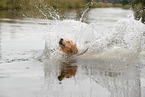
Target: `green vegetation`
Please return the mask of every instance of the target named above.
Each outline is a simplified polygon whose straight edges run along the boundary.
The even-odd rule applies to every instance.
[[[130,4],[129,3],[129,1],[127,0],[122,0],[122,5]]]
[[[2,15],[3,10],[7,10],[12,13],[11,14],[15,14],[15,18],[16,16],[23,17],[41,18],[54,19],[61,18],[66,18],[65,16],[65,12],[68,12],[66,11],[77,9],[77,17],[81,17],[82,14],[85,8],[86,9],[88,7],[96,8],[100,8],[117,7],[121,7],[126,9],[130,8],[130,5],[128,4],[123,5],[120,3],[110,3],[96,2],[92,2],[92,0],[0,0],[0,10],[1,10],[0,14]],[[16,15],[14,12],[16,11],[20,13]],[[58,15],[59,17],[56,16]]]
[[[5,10],[10,9],[20,9],[21,5],[20,7],[21,3],[22,5],[21,1],[17,0],[18,1],[14,0],[0,0],[0,9],[7,9]]]
[[[128,4],[123,5],[119,3],[114,4],[116,3],[108,3],[98,2],[94,2],[93,4],[93,8],[102,8],[115,7],[120,7],[126,9],[132,8],[131,7],[131,6],[132,5]]]
[[[141,19],[142,22],[145,23],[145,0],[134,0],[132,4],[134,12],[136,13],[134,14],[136,19],[139,20]]]
[[[93,1],[91,0],[0,0],[0,9],[7,9],[5,10],[9,9],[13,10],[14,9],[20,10],[21,9],[28,9],[26,10],[30,9],[29,10],[34,8],[36,6],[43,8],[42,7],[50,6],[54,8],[74,9],[79,8],[85,8],[89,2]],[[123,0],[121,5],[121,2],[120,4],[118,3],[109,3],[97,2],[93,2],[93,6],[92,4],[91,7],[96,8],[112,7],[122,7],[127,9],[131,7],[130,6],[126,0]]]
[[[42,6],[40,7],[45,6],[52,6],[54,8],[81,8],[85,7],[87,3],[91,1],[92,0],[0,0],[0,9],[31,9],[35,6],[33,5]]]

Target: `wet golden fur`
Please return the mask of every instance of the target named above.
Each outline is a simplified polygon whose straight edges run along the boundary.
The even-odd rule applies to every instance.
[[[67,38],[66,40],[62,39],[64,40],[60,42],[64,45],[60,45],[59,43],[60,49],[60,51],[62,51],[67,55],[73,55],[78,53],[78,49],[76,45],[77,44],[74,44],[72,40],[68,40]]]
[[[77,70],[77,66],[75,65],[71,65],[77,63],[75,61],[77,60],[70,60],[67,62],[62,62],[60,75],[58,76],[58,80],[61,81],[65,78],[71,78],[71,77],[76,75]],[[61,37],[59,43],[60,51],[62,51],[67,55],[73,55],[78,53],[78,49],[75,43],[72,42],[74,41],[67,39],[63,39]]]

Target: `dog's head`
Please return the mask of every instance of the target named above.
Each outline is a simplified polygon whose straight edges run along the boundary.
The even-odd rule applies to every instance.
[[[60,50],[64,52],[66,54],[77,54],[78,53],[78,49],[76,45],[77,44],[74,44],[72,40],[70,40],[66,39],[66,40],[61,38],[59,42],[59,45],[61,49]]]

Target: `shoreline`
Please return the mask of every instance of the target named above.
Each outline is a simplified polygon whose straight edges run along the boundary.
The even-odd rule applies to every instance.
[[[113,4],[115,3],[110,3],[96,2],[92,2],[92,4],[90,4],[90,5],[86,3],[79,5],[74,5],[66,4],[62,5],[56,4],[58,5],[53,4],[49,4],[51,5],[50,7],[47,3],[46,5],[42,4],[42,5],[38,3],[39,4],[33,4],[34,3],[30,4],[30,3],[27,5],[24,4],[24,5],[20,3],[19,5],[17,4],[16,6],[15,4],[9,5],[2,5],[4,4],[0,3],[0,10],[33,10],[35,8],[35,5],[39,7],[41,8],[45,8],[45,6],[54,8],[55,9],[75,9],[86,8],[87,6],[93,8],[106,8],[115,7],[113,8],[119,7],[125,9],[129,9],[133,6],[130,4],[123,5],[119,3]],[[32,5],[33,5],[34,5],[33,7]]]

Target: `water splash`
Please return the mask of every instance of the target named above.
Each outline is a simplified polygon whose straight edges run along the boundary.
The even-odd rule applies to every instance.
[[[85,14],[90,8],[88,7],[83,13],[81,16],[80,20],[81,22]]]
[[[113,27],[108,30],[108,32],[100,33],[103,31],[98,31],[98,29],[100,30],[104,30],[102,29],[97,28],[97,24],[93,23],[89,24],[83,23],[79,21],[71,20],[67,20],[59,21],[55,24],[50,26],[49,29],[48,33],[46,35],[46,41],[44,53],[52,57],[56,56],[55,57],[55,58],[59,56],[59,57],[63,54],[59,51],[59,47],[58,42],[60,38],[69,39],[73,40],[78,46],[79,50],[79,52],[81,52],[86,49],[89,48],[88,52],[98,53],[106,51],[113,48],[116,49],[116,47],[123,48],[129,50],[130,50],[136,53],[141,51],[142,50],[141,46],[142,38],[143,31],[145,31],[145,26],[141,23],[140,22],[135,20],[132,18],[126,18],[119,20]]]
[[[83,12],[80,18],[81,23],[83,19],[86,12],[89,11],[90,8],[93,4],[93,2],[90,2],[86,5],[88,6]]]
[[[59,16],[57,11],[52,7],[51,8],[46,5],[44,9],[43,10],[37,6],[35,5],[33,6],[37,9],[38,9],[41,14],[48,20],[50,18],[54,19],[55,20],[59,20],[60,18],[60,16]],[[49,12],[44,12],[44,10],[45,9]]]

